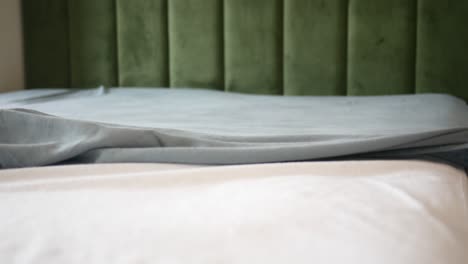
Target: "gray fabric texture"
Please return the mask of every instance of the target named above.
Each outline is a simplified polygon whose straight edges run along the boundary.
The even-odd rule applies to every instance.
[[[0,167],[7,168],[49,165],[67,161],[90,163],[129,162],[164,162],[202,164],[238,164],[343,158],[350,159],[368,157],[400,158],[456,152],[463,154],[468,147],[468,107],[465,102],[452,96],[435,94],[355,97],[272,96],[250,95],[191,89],[100,88],[88,90],[35,90],[14,92],[0,95]]]

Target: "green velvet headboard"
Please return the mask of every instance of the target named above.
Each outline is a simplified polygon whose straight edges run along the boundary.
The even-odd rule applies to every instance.
[[[241,92],[296,95],[357,95],[440,92],[449,93],[468,99],[468,0],[23,0],[27,84],[28,88],[61,87],[128,86],[173,87],[199,87]]]

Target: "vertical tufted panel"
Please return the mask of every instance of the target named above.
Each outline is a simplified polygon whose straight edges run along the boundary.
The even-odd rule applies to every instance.
[[[468,100],[468,1],[464,0],[419,0],[418,46],[417,61],[417,92],[421,93],[432,92],[442,92],[454,94],[462,97]]]
[[[284,60],[285,94],[290,95],[346,95],[346,66],[347,8],[348,0],[289,0],[285,2]]]
[[[118,54],[119,86],[126,86],[167,87],[169,84],[168,77],[168,49],[167,26],[167,0],[117,0],[117,40]]]
[[[26,73],[26,87],[45,88],[69,87],[69,59],[68,48],[69,44],[68,33],[68,6],[66,1],[60,0],[23,0],[23,20],[25,41],[24,41]]]
[[[223,0],[196,0],[174,1],[169,0],[169,31],[171,47],[170,50],[170,65],[171,87],[197,87],[219,89],[224,90],[223,27]]]
[[[225,56],[226,62],[225,84],[228,91],[265,94],[282,94],[282,62],[283,64],[282,35],[283,30],[282,21],[282,1],[278,0],[225,0]]]
[[[414,93],[415,34],[416,22],[416,0],[350,0],[349,27],[348,95],[378,95],[408,93]]]
[[[98,85],[103,85],[110,86],[117,85],[117,73],[116,30],[115,5],[114,0],[69,0],[70,28],[71,87],[94,87]]]
[[[220,0],[23,0],[27,88],[50,87],[63,87],[130,86],[210,88],[236,92],[295,95],[375,95],[409,93],[444,92],[468,99],[468,0]]]

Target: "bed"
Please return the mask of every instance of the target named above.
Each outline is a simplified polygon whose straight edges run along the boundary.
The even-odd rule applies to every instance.
[[[462,1],[288,0],[213,0],[153,1],[25,0],[23,4],[27,90],[0,94],[0,235],[0,261],[6,263],[423,263],[463,264],[468,262],[468,123],[467,54],[463,52],[468,43],[467,21],[468,4]]]

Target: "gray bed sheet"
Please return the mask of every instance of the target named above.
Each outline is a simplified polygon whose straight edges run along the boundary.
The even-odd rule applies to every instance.
[[[466,150],[468,146],[468,106],[464,101],[448,95],[433,94],[357,97],[269,96],[240,94],[198,89],[138,88],[116,88],[106,89],[102,88],[85,90],[43,89],[13,92],[0,95],[0,167],[5,168],[38,166],[69,162],[92,163],[129,162],[161,162],[203,164],[237,164],[332,159],[389,158],[435,157],[445,159],[451,157],[459,163],[466,163]]]

